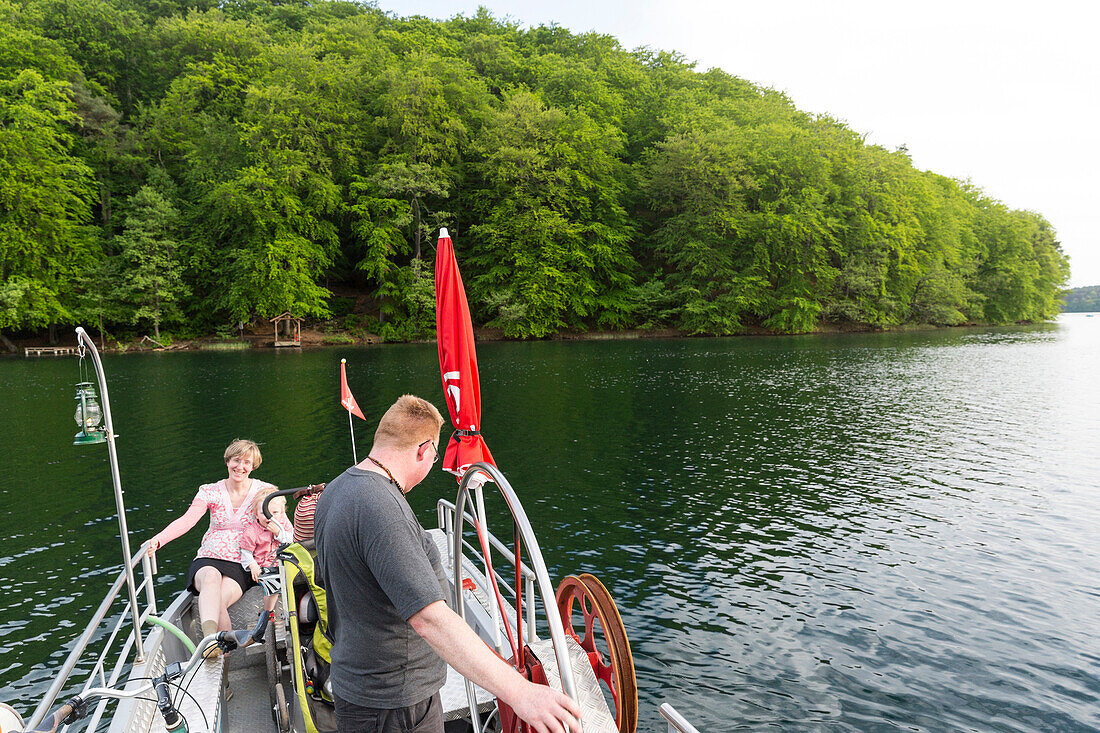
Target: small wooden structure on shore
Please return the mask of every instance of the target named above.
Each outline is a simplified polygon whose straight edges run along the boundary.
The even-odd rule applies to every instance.
[[[301,323],[302,319],[292,316],[288,311],[270,320],[274,325],[274,347],[301,347]]]
[[[77,347],[73,346],[47,346],[43,347],[24,347],[24,356],[64,355],[72,355],[77,353]]]

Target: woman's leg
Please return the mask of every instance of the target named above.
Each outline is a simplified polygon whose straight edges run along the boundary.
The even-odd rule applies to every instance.
[[[218,621],[220,616],[219,611],[221,588],[225,580],[217,569],[211,566],[204,566],[197,571],[194,577],[194,585],[198,592],[198,608],[200,621]],[[234,581],[228,581],[235,585]]]
[[[232,630],[232,626],[228,612],[228,607],[241,598],[243,593],[241,586],[233,579],[223,576],[221,580],[220,589],[220,606],[218,610],[218,627],[220,631]]]

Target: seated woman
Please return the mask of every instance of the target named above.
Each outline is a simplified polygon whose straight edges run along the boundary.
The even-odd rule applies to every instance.
[[[210,526],[189,569],[186,588],[198,596],[198,609],[204,637],[217,631],[231,629],[228,609],[256,582],[241,564],[240,542],[248,526],[256,522],[253,506],[255,494],[267,489],[276,489],[273,485],[250,477],[250,473],[261,464],[262,458],[258,445],[251,440],[236,440],[227,447],[224,455],[229,477],[215,483],[202,485],[186,513],[152,538],[149,543],[149,554],[192,529],[206,512],[210,511]]]

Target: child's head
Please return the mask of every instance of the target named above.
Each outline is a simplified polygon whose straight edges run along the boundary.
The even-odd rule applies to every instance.
[[[255,515],[257,519],[264,519],[263,507],[263,503],[266,498],[277,490],[274,488],[266,488],[259,491],[254,498],[253,509]],[[268,510],[273,517],[286,514],[286,500],[285,496],[279,496],[272,499],[268,504]]]

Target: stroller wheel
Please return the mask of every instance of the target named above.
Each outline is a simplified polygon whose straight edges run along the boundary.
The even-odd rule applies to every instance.
[[[264,639],[269,697],[271,708],[278,724],[279,702],[277,698],[277,690],[281,690],[281,667],[277,655],[275,625],[272,613]],[[285,705],[285,695],[282,703]]]
[[[275,718],[275,722],[279,733],[288,733],[290,729],[290,721],[289,706],[287,702],[282,684],[278,683],[275,687],[274,695],[276,702],[273,712]]]

